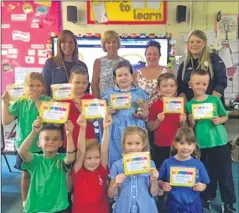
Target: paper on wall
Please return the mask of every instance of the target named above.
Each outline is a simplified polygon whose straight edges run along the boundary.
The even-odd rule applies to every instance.
[[[98,23],[103,23],[108,22],[108,19],[106,10],[105,5],[104,3],[99,3],[101,4],[93,4],[92,7],[94,18],[95,22]]]
[[[143,0],[139,1],[141,0],[132,0],[132,8],[138,9],[142,9],[145,8],[145,1]]]
[[[25,76],[29,73],[32,72],[39,72],[39,74],[42,70],[42,68],[34,68],[20,67],[16,67],[15,70],[15,83],[20,84],[20,83],[24,83]]]
[[[159,10],[161,5],[161,2],[159,1],[154,1],[150,0],[152,1],[147,1],[147,7],[155,10]]]
[[[239,52],[239,39],[235,40],[229,41],[229,45],[230,49],[232,52],[232,53]]]
[[[235,52],[231,54],[231,57],[233,65],[235,65],[239,64],[239,52]]]
[[[229,48],[227,47],[228,48],[223,48],[219,51],[219,55],[223,61],[227,69],[228,68],[229,68],[233,66],[231,57]]]

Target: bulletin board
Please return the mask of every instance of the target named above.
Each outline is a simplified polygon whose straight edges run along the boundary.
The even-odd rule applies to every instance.
[[[162,1],[150,0],[152,1],[144,0],[130,0],[124,1],[126,0],[117,1],[111,0],[113,1],[96,1],[90,0],[92,1],[87,1],[87,23],[90,24],[149,24],[166,24],[167,18],[167,1]]]
[[[1,94],[5,89],[7,84],[20,83],[24,80],[24,76],[28,73],[34,71],[41,72],[47,58],[52,49],[50,36],[58,34],[57,33],[62,30],[61,7],[60,2],[46,0],[44,1],[7,1],[1,2],[1,13],[2,17],[1,24],[2,37],[1,52],[1,63],[2,87]]]

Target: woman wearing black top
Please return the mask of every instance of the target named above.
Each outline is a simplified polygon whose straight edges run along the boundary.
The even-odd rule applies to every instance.
[[[79,60],[78,52],[78,48],[77,41],[75,36],[71,31],[67,30],[63,30],[63,31],[59,33],[57,43],[57,52],[56,56],[53,57],[48,59],[47,60],[44,66],[42,73],[43,74],[46,86],[46,92],[49,96],[53,95],[51,93],[51,85],[54,84],[68,83],[68,82],[70,75],[71,69],[75,66],[81,66],[85,68],[87,71],[87,67],[85,63]]]
[[[227,86],[227,81],[226,68],[224,63],[220,57],[215,53],[210,53],[207,44],[207,39],[205,33],[199,30],[194,30],[190,35],[188,41],[186,58],[184,62],[180,65],[177,73],[178,91],[178,95],[186,97],[187,101],[190,101],[194,97],[193,92],[188,83],[192,72],[197,69],[203,69],[209,72],[210,76],[210,80],[208,88],[206,93],[210,95],[214,95],[220,97],[224,104],[224,91]]]

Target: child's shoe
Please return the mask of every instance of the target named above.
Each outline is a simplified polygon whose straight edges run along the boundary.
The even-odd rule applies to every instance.
[[[204,213],[209,213],[211,209],[211,201],[209,200],[205,201],[203,201],[203,203]]]
[[[236,211],[235,207],[234,209],[233,206],[234,205],[225,204],[223,205],[221,210],[223,210],[220,212],[225,213],[235,213]]]

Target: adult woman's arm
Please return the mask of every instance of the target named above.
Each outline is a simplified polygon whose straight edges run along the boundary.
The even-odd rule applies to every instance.
[[[99,58],[95,60],[93,68],[92,83],[91,87],[93,96],[97,97],[95,98],[100,98],[99,84],[100,74],[100,63],[101,63]]]
[[[217,96],[220,98],[223,94],[225,89],[227,86],[227,78],[226,69],[225,65],[222,60],[217,54],[213,53],[212,55],[211,53],[211,60],[213,68],[214,76],[215,87],[213,89],[212,95]]]
[[[52,76],[52,69],[51,62],[53,62],[53,59],[47,59],[43,68],[42,73],[44,79],[45,85],[45,87],[46,91],[45,91],[48,96],[51,96],[51,92]]]

